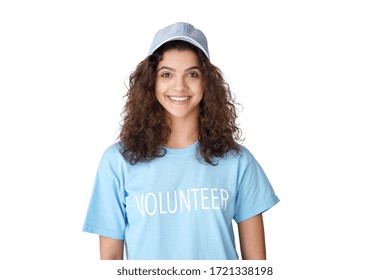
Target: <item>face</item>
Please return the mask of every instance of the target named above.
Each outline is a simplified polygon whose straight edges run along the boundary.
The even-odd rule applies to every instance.
[[[197,121],[199,113],[199,105],[203,97],[203,83],[202,74],[199,68],[198,58],[194,52],[190,50],[178,50],[172,49],[164,52],[162,59],[158,64],[157,69],[157,74],[155,88],[155,92],[157,100],[165,109],[167,117],[172,120],[179,119]]]

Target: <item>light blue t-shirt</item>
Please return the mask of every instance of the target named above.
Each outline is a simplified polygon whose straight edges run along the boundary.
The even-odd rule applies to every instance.
[[[114,144],[107,149],[103,155],[98,169],[83,229],[85,231],[117,239],[125,240],[126,259],[153,260],[173,259],[202,260],[218,260],[238,259],[235,245],[232,221],[241,222],[267,210],[280,201],[259,164],[250,152],[241,145],[239,154],[229,153],[223,158],[217,160],[218,164],[213,166],[200,160],[197,151],[199,144],[197,143],[182,149],[166,148],[166,155],[146,163],[139,163],[132,165],[126,161],[120,152],[120,144]]]

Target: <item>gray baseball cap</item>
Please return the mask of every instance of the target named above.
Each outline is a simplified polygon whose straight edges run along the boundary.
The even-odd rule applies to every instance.
[[[207,57],[210,58],[209,54],[208,47],[207,39],[203,32],[196,28],[192,25],[188,23],[183,22],[179,22],[170,25],[158,31],[155,35],[150,48],[148,55],[150,55],[157,49],[165,43],[172,41],[177,40],[185,41],[192,44],[204,52]]]

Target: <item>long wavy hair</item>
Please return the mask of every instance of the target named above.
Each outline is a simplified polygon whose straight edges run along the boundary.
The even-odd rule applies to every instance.
[[[125,159],[132,164],[149,161],[155,158],[164,156],[166,152],[163,147],[170,135],[171,131],[165,117],[165,111],[155,97],[155,84],[158,64],[162,59],[164,52],[170,49],[185,50],[191,50],[197,55],[203,79],[204,95],[200,103],[199,122],[199,154],[204,161],[210,164],[215,165],[214,158],[222,158],[228,151],[239,152],[238,142],[241,141],[241,131],[236,124],[237,112],[234,97],[219,68],[213,65],[201,50],[189,43],[182,41],[172,41],[163,45],[152,54],[142,61],[130,75],[128,91],[125,96],[126,100],[122,113],[121,128],[118,138],[121,143],[121,152]]]

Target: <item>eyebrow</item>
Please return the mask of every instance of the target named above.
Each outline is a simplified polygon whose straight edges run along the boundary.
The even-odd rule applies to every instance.
[[[158,72],[165,69],[166,70],[167,70],[171,71],[176,72],[176,69],[175,69],[171,67],[165,66],[163,66],[156,71]],[[201,69],[197,66],[194,66],[190,67],[186,69],[185,68],[185,72],[190,71],[195,69],[199,70]]]

